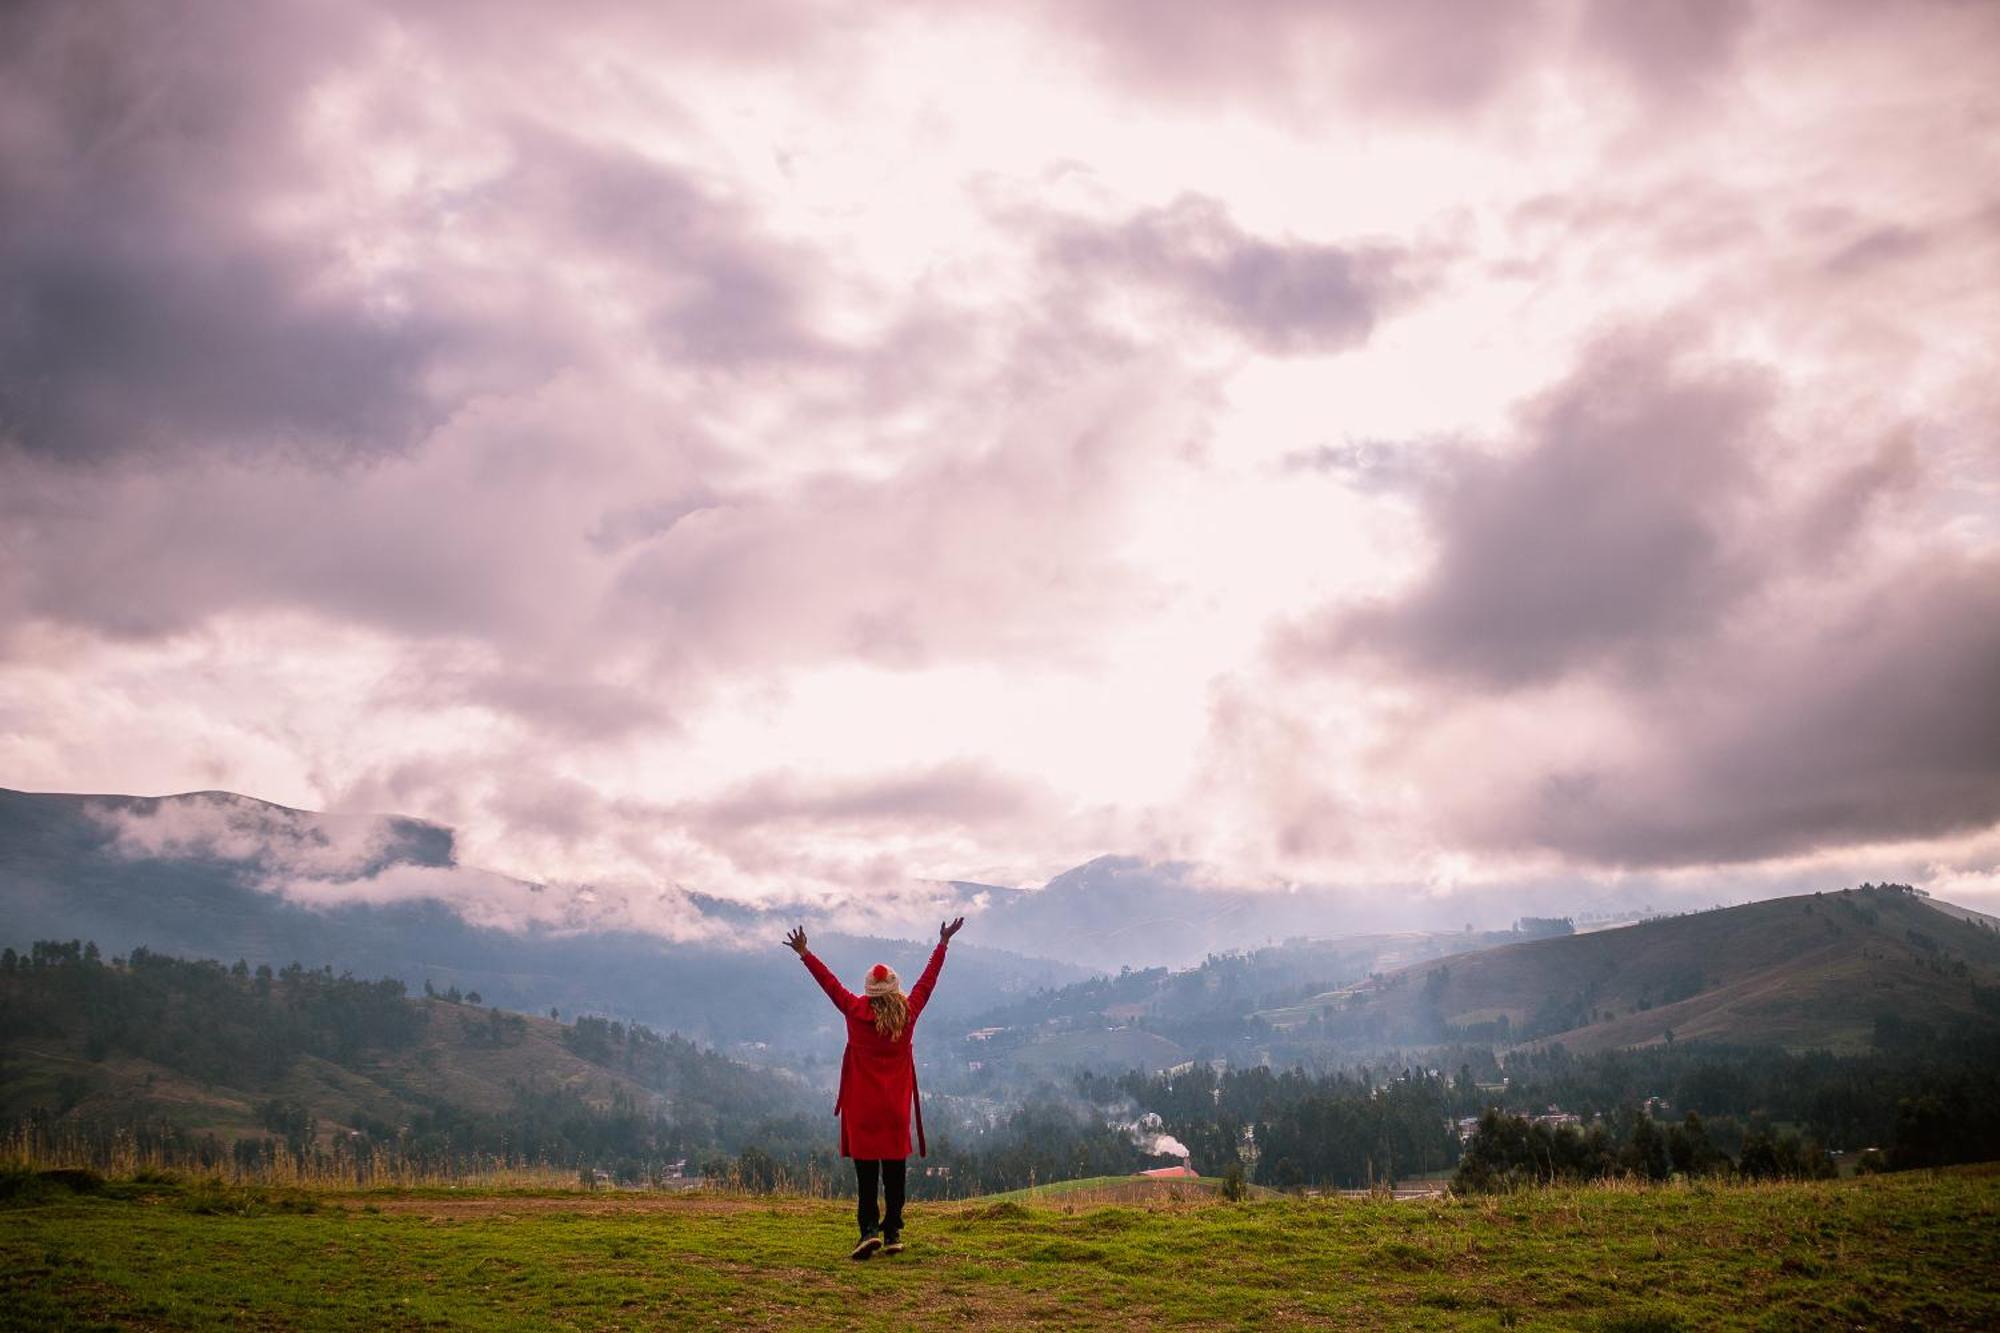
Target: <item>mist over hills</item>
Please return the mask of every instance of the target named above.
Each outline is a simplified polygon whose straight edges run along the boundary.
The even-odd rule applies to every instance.
[[[1322,1064],[1335,1049],[1312,1033],[1293,1033],[1274,1028],[1260,1014],[1426,960],[1494,948],[1531,938],[1521,930],[1392,932],[1319,939],[1294,938],[1277,945],[1213,954],[1192,968],[1153,967],[1097,976],[1001,1006],[979,1017],[981,1068],[1029,1075],[1088,1069],[1163,1069],[1192,1059],[1219,1059],[1234,1064]],[[1539,929],[1568,930],[1566,922],[1547,921]],[[1378,1054],[1357,1048],[1351,1054]]]
[[[1105,855],[1061,873],[1036,892],[959,882],[953,886],[983,909],[978,919],[983,939],[999,947],[1048,955],[1110,973],[1124,966],[1192,967],[1210,953],[1253,947],[1294,935],[1335,936],[1352,932],[1335,897],[1320,892],[1252,892],[1192,883],[1187,867],[1146,862],[1134,857]]]
[[[1212,954],[1261,948],[1294,937],[1326,938],[1381,931],[1389,912],[1361,910],[1353,898],[1327,889],[1251,890],[1203,883],[1192,866],[1108,853],[1058,874],[1041,887],[1030,889],[962,880],[941,882],[932,904],[938,913],[968,915],[983,946],[1052,959],[1092,972],[1115,973],[1124,968],[1192,968]],[[744,926],[778,931],[812,912],[786,904],[758,907],[693,894],[706,916]]]
[[[370,936],[366,948],[397,947],[411,928],[422,938],[448,925],[436,908],[474,925],[541,937],[673,934],[725,945],[775,938],[797,921],[831,942],[841,934],[809,903],[747,903],[675,887],[641,898],[536,884],[463,863],[450,828],[407,817],[315,813],[225,792],[145,797],[0,791],[0,885],[21,932],[253,956],[309,958],[330,919],[344,936]],[[1106,854],[1056,875],[1043,888],[1025,889],[966,880],[937,882],[927,897],[907,908],[877,907],[867,938],[928,939],[938,916],[965,914],[977,925],[965,944],[1047,961],[1030,971],[1033,984],[1128,967],[1192,967],[1214,953],[1262,948],[1290,938],[1331,938],[1430,928],[1459,930],[1469,916],[1500,927],[1519,913],[1630,909],[1639,901],[1586,886],[1527,885],[1473,902],[1378,889],[1246,888],[1210,883],[1195,866]],[[432,950],[417,961],[456,968],[462,950]],[[311,911],[284,913],[242,897],[247,890]],[[132,936],[140,924],[176,931],[176,943]]]
[[[599,1013],[641,1022],[746,1054],[765,1048],[798,1067],[825,1065],[838,1057],[833,1014],[780,938],[777,922],[718,912],[703,938],[679,941],[627,928],[570,924],[566,904],[552,904],[545,923],[510,929],[480,922],[478,893],[542,899],[559,891],[456,865],[450,831],[417,820],[316,815],[221,792],[153,799],[0,792],[0,901],[5,907],[6,943],[19,949],[38,939],[93,939],[108,955],[142,947],[183,956],[318,966],[480,992],[488,1003],[523,1012]],[[947,1026],[1002,1002],[1083,976],[1081,968],[962,941],[953,948],[951,984],[939,990],[933,1020]],[[856,976],[878,959],[914,976],[930,944],[813,930],[813,948],[843,975]],[[387,882],[397,896],[370,898]]]
[[[665,943],[591,904],[589,890],[558,890],[462,864],[450,829],[405,817],[318,814],[219,791],[154,798],[0,791],[0,887],[19,938],[95,938],[108,949],[144,945],[204,955],[394,966],[407,979],[463,980],[474,972],[486,991],[518,1007],[603,1008],[622,1013],[633,1000],[572,975],[602,969],[606,953],[637,962],[655,960]],[[960,945],[960,961],[984,958],[1002,995],[981,994],[971,1007],[983,1008],[1010,993],[1128,967],[1192,967],[1214,953],[1263,947],[1286,938],[1343,936],[1379,928],[1380,911],[1366,917],[1331,893],[1240,890],[1199,882],[1189,867],[1108,854],[1066,871],[1035,891],[960,880],[939,885],[932,910],[972,917],[977,930]],[[827,929],[808,906],[755,904],[687,892],[684,915],[701,940],[672,945],[675,958],[754,951],[802,920],[829,961],[845,967],[910,954],[869,937]],[[934,924],[914,919],[902,925],[921,942]],[[632,1015],[655,1023],[668,1017],[658,1010]],[[676,1013],[702,1001],[676,1000]],[[621,987],[632,980],[614,965]]]
[[[1213,883],[1198,866],[1106,854],[1056,875],[1042,888],[1027,890],[960,881],[947,886],[967,912],[975,912],[982,942],[1114,973],[1123,968],[1193,968],[1215,953],[1259,951],[1291,940],[1410,939],[1504,932],[1522,920],[1574,918],[1579,929],[1745,899],[1749,886],[1724,874],[1712,882],[1667,884],[1632,875],[1617,883],[1558,877],[1453,893],[1415,884],[1385,883],[1345,887],[1305,885],[1253,888]],[[1385,957],[1379,966],[1393,966],[1429,955],[1418,951],[1400,959]]]

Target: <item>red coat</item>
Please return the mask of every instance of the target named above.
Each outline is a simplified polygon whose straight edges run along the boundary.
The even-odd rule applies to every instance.
[[[933,990],[945,958],[946,944],[939,942],[921,976],[908,993],[908,1020],[900,1036],[892,1041],[875,1030],[872,1008],[865,996],[849,992],[810,950],[802,954],[804,963],[846,1019],[848,1035],[835,1114],[840,1117],[840,1155],[865,1160],[903,1159],[911,1154],[910,1118],[916,1105],[919,1147],[926,1153],[912,1049],[914,1027]]]

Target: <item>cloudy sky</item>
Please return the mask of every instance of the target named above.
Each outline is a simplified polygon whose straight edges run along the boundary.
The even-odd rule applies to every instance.
[[[1221,882],[1447,895],[1526,883],[1679,885],[1694,894],[1894,876],[1991,906],[2000,894],[2000,6],[1981,3],[1439,3],[609,4],[134,4],[10,4],[0,16],[0,786],[151,793],[222,787],[312,809],[406,812],[457,825],[467,862],[546,880],[848,905],[947,876],[1026,884],[1105,851],[1196,863]]]

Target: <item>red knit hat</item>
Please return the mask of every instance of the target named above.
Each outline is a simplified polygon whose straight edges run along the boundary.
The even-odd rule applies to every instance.
[[[886,964],[879,963],[869,970],[864,990],[868,996],[881,996],[896,993],[900,987],[899,979],[895,971]]]

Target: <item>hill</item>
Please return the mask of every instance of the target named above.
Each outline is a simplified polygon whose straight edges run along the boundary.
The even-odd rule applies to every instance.
[[[975,1017],[979,1043],[966,1046],[968,1057],[980,1061],[989,1079],[1011,1071],[1033,1077],[1070,1068],[1105,1072],[1165,1069],[1191,1059],[1225,1059],[1234,1063],[1311,1062],[1316,1050],[1296,1039],[1310,1034],[1300,1027],[1277,1031],[1256,1016],[1421,960],[1499,947],[1535,937],[1533,931],[1566,930],[1564,921],[1547,921],[1508,931],[1403,932],[1287,941],[1280,945],[1211,956],[1195,967],[1179,970],[1157,967],[1098,977],[1039,992]]]
[[[325,815],[215,791],[154,799],[0,791],[0,943],[23,949],[37,939],[94,940],[109,954],[141,947],[171,954],[283,966],[298,959],[421,986],[479,991],[492,1004],[518,1011],[604,1014],[676,1031],[753,1060],[782,1053],[794,1063],[813,1059],[823,1075],[838,1052],[833,1016],[823,997],[766,921],[735,919],[728,904],[695,899],[690,910],[708,913],[684,923],[699,937],[681,940],[602,924],[582,893],[544,907],[537,921],[500,924],[478,917],[500,901],[549,901],[562,892],[460,865],[450,829],[402,817]],[[956,943],[946,981],[936,993],[930,1022],[947,1029],[1001,1002],[1082,976],[1077,967],[988,948],[975,940]],[[930,944],[813,930],[814,949],[839,973],[853,977],[880,959],[914,976]],[[385,898],[382,887],[400,876],[417,890]],[[304,900],[293,892],[301,881],[312,889]]]
[[[1788,897],[1561,938],[1529,942],[1415,966],[1259,1013],[1278,1030],[1317,1032],[1328,1042],[1352,1045],[1557,1042],[1577,1052],[1678,1041],[1860,1051],[1910,1031],[2000,1023],[2000,929],[1942,910],[1908,888],[1865,886],[1858,890]]]
[[[9,1323],[25,1327],[119,1326],[716,1328],[1281,1326],[1671,1330],[1770,1327],[1993,1328],[2000,1320],[2000,1178],[1991,1169],[1751,1187],[1565,1188],[1490,1199],[1413,1202],[1331,1199],[1104,1207],[980,1200],[913,1207],[904,1255],[850,1263],[852,1205],[844,1201],[616,1192],[522,1195],[284,1194],[122,1183],[0,1209],[0,1281]]]
[[[595,1160],[653,1164],[705,1150],[732,1150],[756,1125],[807,1106],[806,1088],[796,1079],[740,1065],[676,1037],[587,1017],[574,1024],[483,1008],[461,996],[408,998],[398,981],[361,981],[294,966],[276,972],[184,961],[138,949],[130,959],[104,960],[92,950],[40,945],[26,958],[0,953],[0,1120],[15,1125],[34,1115],[44,1137],[134,1131],[186,1153],[212,1137],[217,1151],[247,1140],[280,1139],[295,1153],[393,1147],[400,1156],[440,1162],[471,1153],[567,1162],[586,1152]]]

